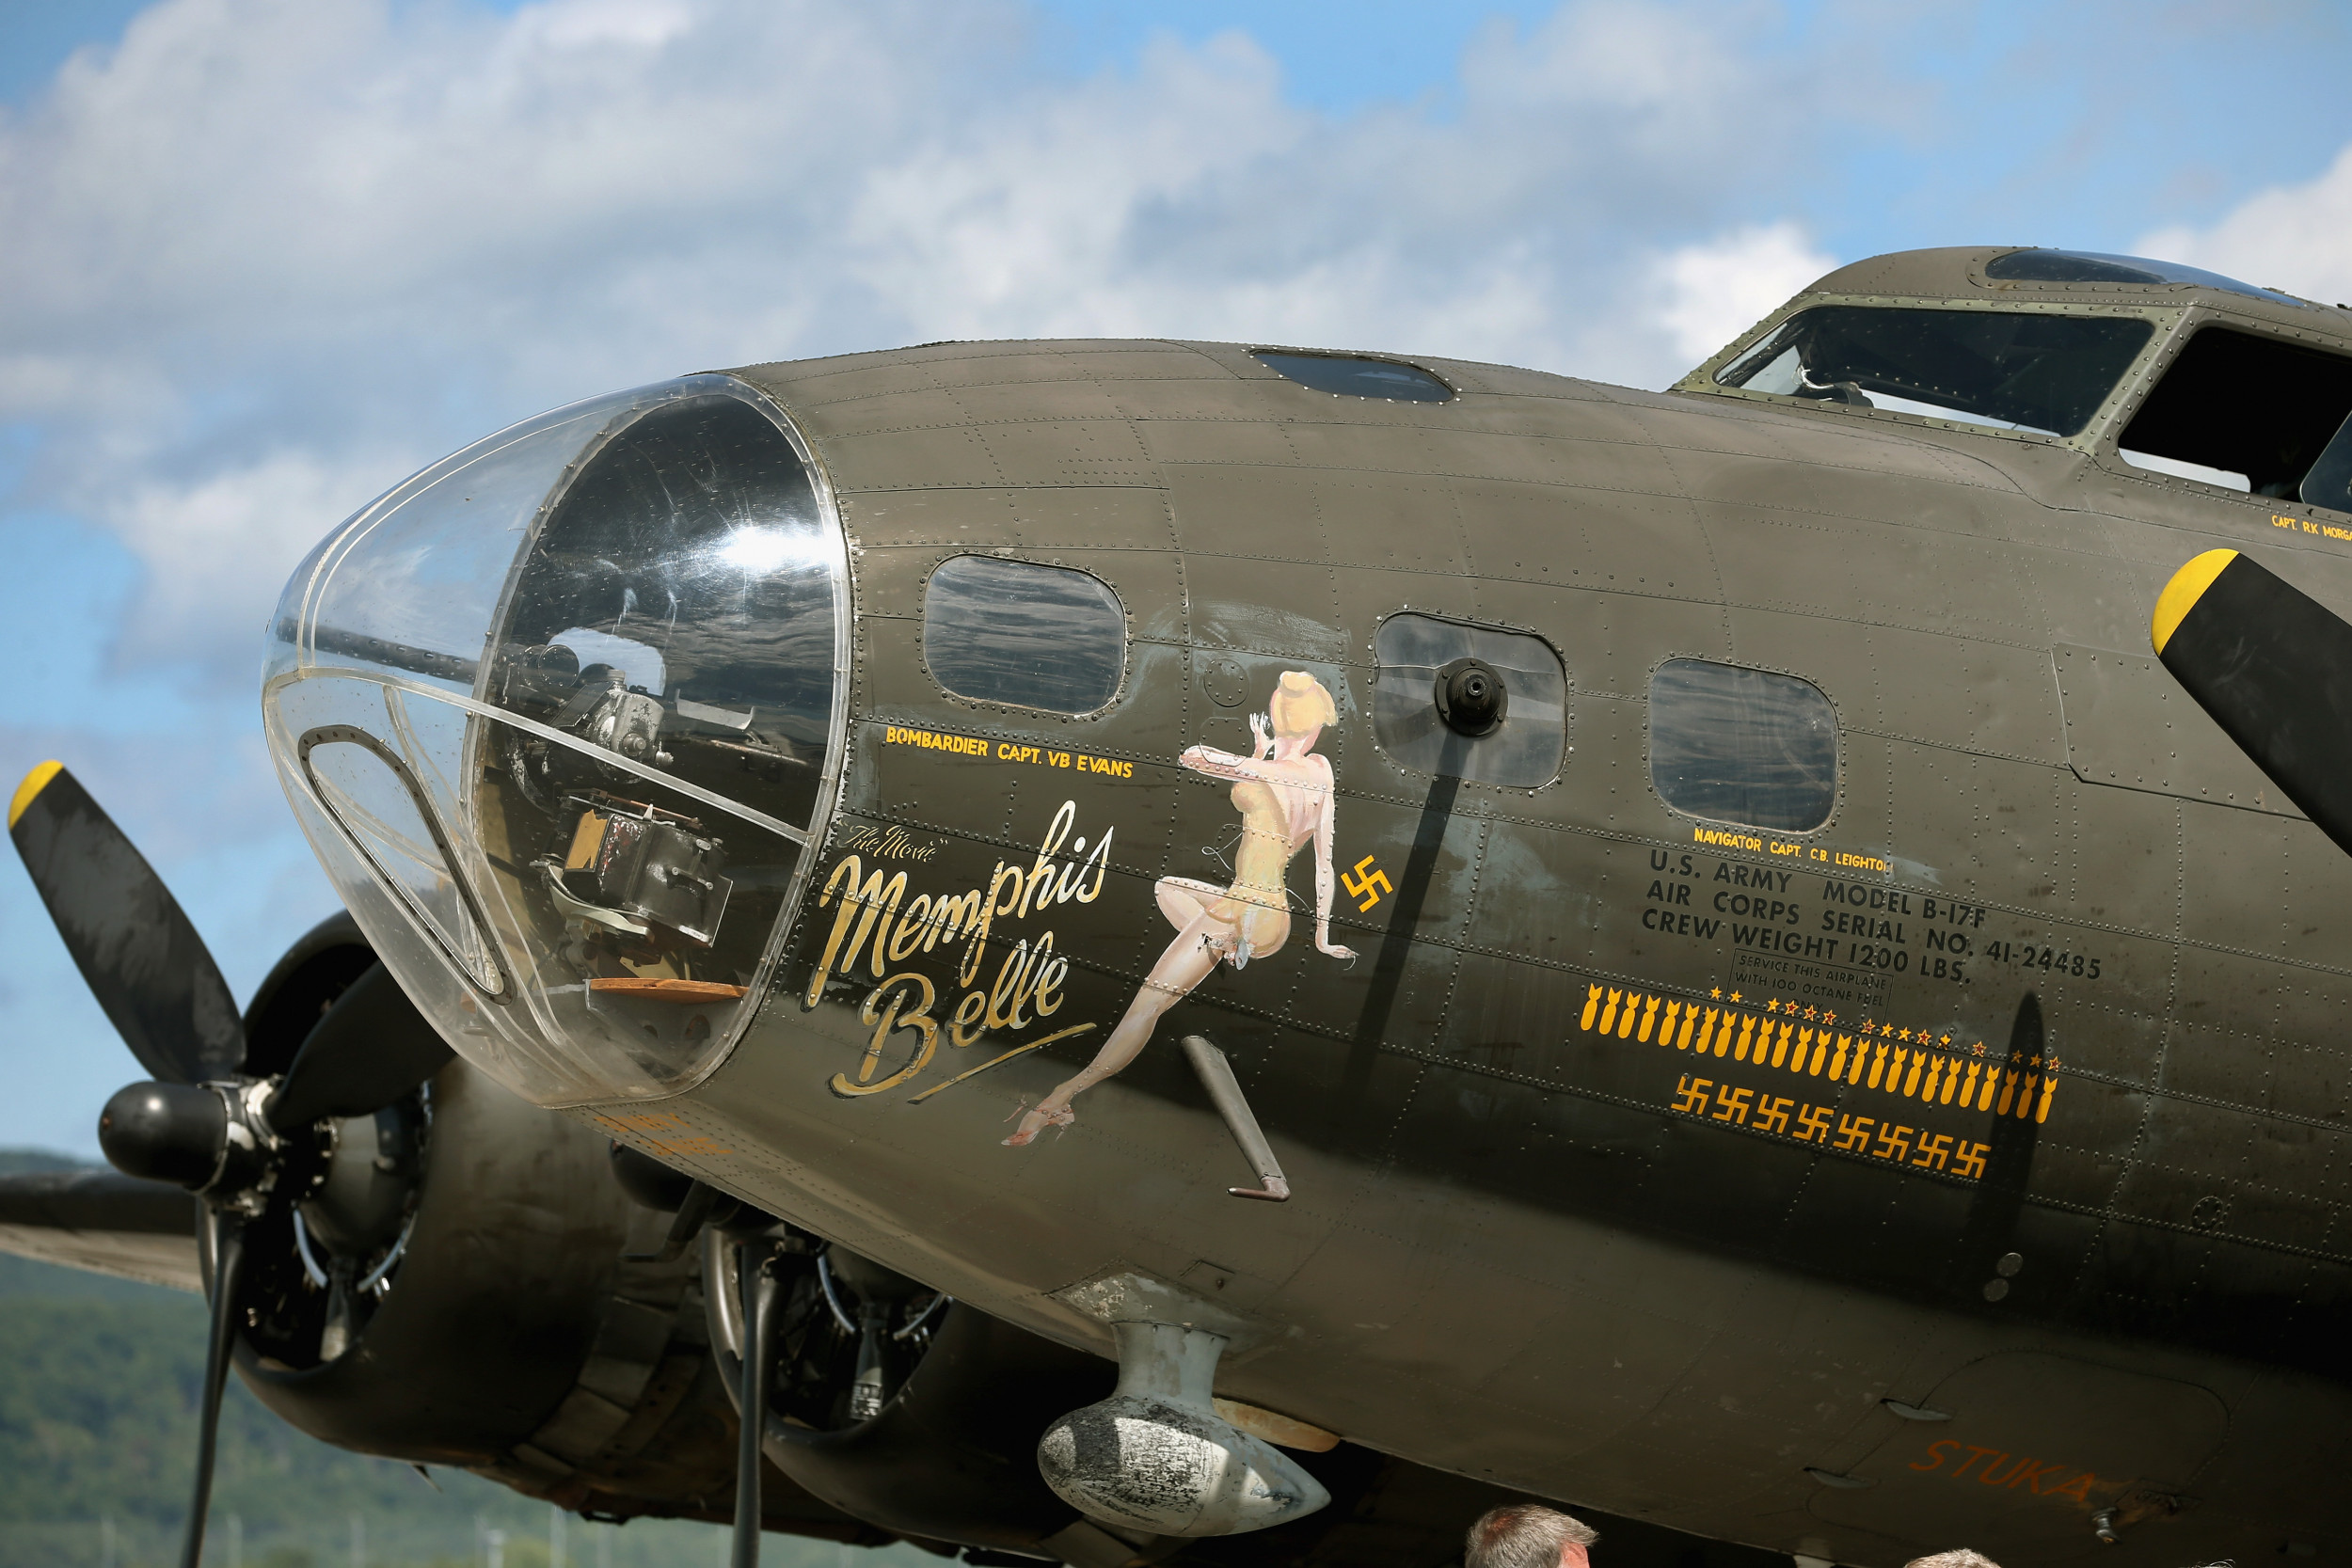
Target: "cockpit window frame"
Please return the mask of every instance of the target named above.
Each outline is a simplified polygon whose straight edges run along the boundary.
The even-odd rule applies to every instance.
[[[2217,328],[2352,359],[2352,344],[2345,334],[2329,334],[2291,325],[2270,314],[2238,309],[2208,299],[2183,307],[2171,331],[2160,335],[2124,380],[2128,397],[2090,455],[2100,467],[2115,477],[2191,496],[2203,502],[2227,502],[2269,520],[2312,512],[2335,516],[2352,515],[2352,512],[2310,501],[2266,496],[2130,463],[2122,454],[2122,438],[2141,406],[2202,331]]]
[[[1861,419],[1915,430],[1935,430],[2094,453],[2122,427],[2122,412],[2135,405],[2152,384],[2151,364],[2177,337],[2181,320],[2196,308],[2180,302],[2141,305],[2086,301],[1980,300],[1819,293],[1803,294],[1783,305],[1673,385],[1670,390],[1747,401],[1779,408],[1810,410],[1826,418]],[[2067,436],[1995,427],[1962,420],[1944,419],[1888,408],[1825,405],[1818,401],[1717,383],[1716,374],[1802,311],[1826,306],[2139,319],[2153,325],[2148,341],[2079,431]]]
[[[2265,518],[2304,515],[2352,515],[2320,503],[2266,497],[2129,464],[2120,454],[2121,438],[2142,405],[2200,330],[2217,327],[2352,357],[2352,331],[2329,333],[2288,320],[2265,298],[2226,294],[2190,283],[2131,286],[2166,298],[2160,304],[2086,299],[2042,300],[1809,293],[1786,302],[1677,381],[1669,390],[1811,411],[1820,418],[1862,419],[1900,428],[1949,431],[1975,436],[2075,451],[2113,477],[2193,497],[2202,503],[2228,503]],[[1820,306],[1997,311],[2137,318],[2153,323],[2153,333],[2084,426],[2074,436],[2059,437],[1883,408],[1861,408],[1721,385],[1713,378],[1798,313]]]

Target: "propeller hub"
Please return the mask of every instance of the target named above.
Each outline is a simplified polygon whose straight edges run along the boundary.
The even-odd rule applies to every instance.
[[[259,1112],[269,1086],[261,1080],[196,1085],[151,1082],[131,1085],[111,1097],[100,1117],[99,1142],[110,1164],[129,1176],[175,1183],[199,1193],[214,1208],[230,1208],[247,1215],[258,1214],[277,1178],[276,1160],[281,1143],[268,1130]]]
[[[105,1105],[99,1122],[99,1142],[106,1159],[119,1170],[131,1177],[167,1181],[194,1190],[209,1186],[220,1172],[229,1145],[229,1110],[223,1096],[209,1087],[145,1081],[118,1091]]]

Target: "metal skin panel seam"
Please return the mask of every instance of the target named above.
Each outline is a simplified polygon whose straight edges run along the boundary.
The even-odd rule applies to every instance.
[[[2000,495],[2022,495],[2022,487],[2010,477],[1974,452],[1953,451],[1934,442],[1910,436],[1872,440],[1875,433],[1824,426],[1817,417],[1775,405],[1757,409],[1754,418],[1760,433],[1769,432],[1772,438],[1767,451],[1745,450],[1699,438],[1718,434],[1714,409],[1693,410],[1685,404],[1673,411],[1681,417],[1674,438],[1660,436],[1655,443],[1661,451],[1757,463],[1773,463],[1876,480],[1897,479],[1943,484]],[[1907,474],[1893,470],[1885,459],[1897,454],[1915,460],[1918,466]],[[1968,432],[1921,431],[1920,436],[1947,434],[1966,440]],[[1888,520],[1883,514],[1865,518],[1882,526]],[[1853,453],[1847,461],[1829,454]],[[1694,493],[1693,499],[1714,499]]]
[[[1064,477],[1009,479],[992,454],[993,478],[911,479],[899,484],[852,477],[840,485],[840,496],[889,495],[924,490],[952,491],[998,488],[1084,489],[1152,489],[1157,486],[1123,480],[1078,482]],[[1360,461],[1319,463],[1301,460],[1285,467],[1301,473],[1567,485],[1569,482],[1549,479],[1512,467],[1422,465],[1387,467],[1368,465]],[[887,432],[844,437],[818,432],[811,440],[832,444],[835,451],[858,442],[876,441],[914,432]],[[1575,482],[1573,488],[1607,493],[1650,495],[1659,492],[1586,481]],[[1549,450],[1578,443],[1569,438],[1549,434],[1523,438]],[[1589,441],[1581,443],[1598,449],[1649,450],[1620,442]],[[1245,467],[1248,464],[1218,465],[1187,458],[1186,464],[1202,467]],[[1288,421],[1288,429],[1309,428],[1300,421]],[[959,432],[971,426],[938,426]],[[1871,471],[1857,464],[1853,472]],[[1451,436],[1456,432],[1434,432]]]
[[[1657,592],[1645,593],[1636,588],[1604,588],[1578,583],[1573,569],[1570,578],[1559,579],[1508,576],[1501,573],[1463,572],[1450,575],[1448,581],[1459,581],[1474,591],[1481,584],[1510,585],[1613,594],[1629,601],[1651,600],[1667,604],[1697,604],[1714,607],[1719,601]],[[1414,603],[1410,608],[1435,614],[1453,614],[1507,630],[1542,635],[1538,628],[1519,619],[1496,616],[1423,601]],[[1279,554],[1244,555],[1229,552],[1204,552],[1195,550],[1185,555],[1213,559],[1307,566],[1318,569],[1329,569],[1329,562]],[[1290,657],[1294,650],[1257,650],[1234,649],[1226,651],[1261,652],[1274,657]],[[2042,644],[2028,642],[2014,645],[2039,649]]]
[[[1827,535],[1842,534],[1853,538],[1879,536],[1889,525],[1870,518],[1866,510],[1840,512],[1831,504],[1833,496],[1809,497],[1804,502],[1780,502],[1749,495],[1736,499],[1705,497],[1693,502],[1702,524],[1708,527],[1769,525]],[[1990,546],[2016,546],[2016,541],[1982,532],[1935,527],[1910,520],[1899,526],[1926,547],[1951,549],[1982,549]],[[2035,537],[2032,545],[2067,554],[2063,543]],[[2105,562],[2106,552],[2098,552],[2098,558]],[[2040,520],[2031,516],[2018,520]]]

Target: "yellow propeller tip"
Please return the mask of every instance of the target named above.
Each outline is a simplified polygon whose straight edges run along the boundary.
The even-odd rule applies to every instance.
[[[2159,594],[2152,620],[2152,641],[2155,652],[2161,656],[2172,635],[2207,589],[2239,554],[2235,549],[2220,548],[2200,553],[2177,571]]]
[[[40,764],[27,774],[17,789],[11,800],[8,817],[8,828],[12,831],[26,809],[57,774],[64,769],[61,762],[51,760]]]

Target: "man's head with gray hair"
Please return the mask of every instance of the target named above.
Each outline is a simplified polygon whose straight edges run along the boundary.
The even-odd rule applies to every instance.
[[[1481,1516],[1469,1529],[1464,1558],[1465,1568],[1588,1568],[1587,1549],[1598,1540],[1597,1532],[1574,1517],[1538,1504],[1521,1503],[1500,1506]]]
[[[2000,1568],[1992,1560],[1970,1548],[1956,1548],[1915,1559],[1905,1564],[1905,1568]]]

